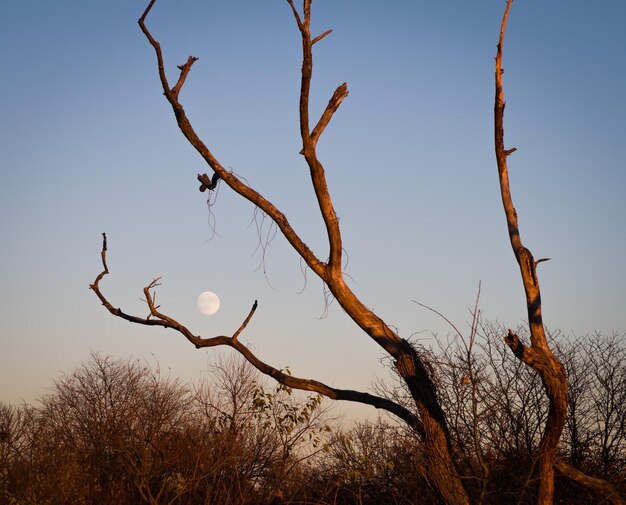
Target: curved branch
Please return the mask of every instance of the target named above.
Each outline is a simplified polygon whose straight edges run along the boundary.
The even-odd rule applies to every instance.
[[[159,326],[165,328],[171,328],[183,334],[185,338],[198,348],[213,345],[221,345],[226,344],[231,337],[221,336],[217,336],[210,339],[204,339],[195,335],[184,326],[173,319],[160,313],[155,306],[150,291],[156,284],[158,278],[154,280],[143,289],[150,312],[150,316],[144,318],[127,314],[120,308],[114,307],[102,293],[99,284],[103,277],[109,274],[106,258],[107,248],[107,243],[106,234],[102,232],[103,240],[103,244],[101,254],[103,269],[98,275],[93,283],[88,286],[93,291],[105,307],[112,315],[133,323],[149,326]],[[251,311],[241,328],[237,331],[235,335],[239,335],[249,320],[256,309],[256,301]],[[156,319],[149,317],[154,316]]]
[[[145,318],[126,314],[120,309],[113,306],[101,292],[99,284],[103,277],[109,273],[106,258],[107,247],[106,234],[103,233],[103,244],[101,253],[103,269],[89,287],[98,297],[111,314],[133,323],[172,329],[180,333],[198,349],[203,348],[221,346],[229,346],[236,350],[251,364],[262,373],[271,377],[278,382],[288,387],[299,390],[315,392],[334,400],[341,400],[369,405],[386,411],[400,418],[416,431],[421,436],[425,435],[420,418],[404,407],[386,398],[359,391],[334,388],[316,380],[301,378],[289,375],[259,359],[248,347],[240,342],[238,338],[250,321],[258,306],[256,299],[245,320],[231,337],[222,335],[209,338],[204,338],[194,335],[187,327],[176,320],[159,311],[155,305],[150,290],[157,286],[158,277],[142,289],[151,315]]]

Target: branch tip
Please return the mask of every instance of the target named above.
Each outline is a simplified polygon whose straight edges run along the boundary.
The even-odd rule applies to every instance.
[[[233,334],[232,339],[233,343],[237,344],[238,342],[238,337],[248,324],[255,312],[258,306],[258,302],[259,301],[255,300],[250,311],[248,315],[236,332]]]
[[[320,136],[329,123],[338,108],[344,99],[348,96],[349,92],[347,86],[347,82],[344,82],[336,88],[317,124],[310,135],[311,142],[315,145]]]
[[[329,29],[320,35],[316,37],[311,41],[311,45],[313,45],[318,42],[320,41],[328,35],[332,33],[332,29]]]
[[[187,62],[181,65],[176,66],[181,72],[178,80],[174,88],[170,91],[177,97],[179,93],[194,62],[198,60],[198,58],[193,56],[189,56]]]
[[[138,23],[143,26],[145,21],[145,19],[150,11],[156,0],[151,0],[149,4],[140,18],[139,17]]]

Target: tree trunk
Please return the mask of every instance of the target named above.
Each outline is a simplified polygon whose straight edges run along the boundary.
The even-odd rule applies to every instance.
[[[410,343],[403,339],[403,352],[395,363],[396,368],[406,383],[416,404],[423,425],[423,454],[425,461],[425,465],[423,477],[427,480],[440,503],[448,505],[469,505],[469,499],[457,472],[452,458],[449,435],[444,413],[437,398],[435,385],[428,369],[429,364],[424,358],[419,356],[417,352]]]

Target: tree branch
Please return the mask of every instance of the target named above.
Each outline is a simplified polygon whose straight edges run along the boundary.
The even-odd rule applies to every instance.
[[[304,21],[299,17],[292,0],[288,0],[294,14],[301,36],[303,56],[301,72],[301,86],[299,104],[300,129],[303,146],[301,153],[304,154],[309,169],[314,190],[321,214],[325,224],[329,243],[329,254],[328,269],[330,274],[336,278],[341,277],[341,261],[343,248],[339,221],[333,206],[328,187],[323,166],[317,157],[316,148],[317,139],[327,125],[338,106],[347,95],[347,85],[340,85],[333,95],[316,128],[310,134],[309,113],[309,101],[313,62],[312,47],[314,43],[311,39],[310,29],[311,13],[311,0],[304,0]],[[318,36],[317,40],[322,40]]]
[[[198,60],[198,58],[190,56],[185,64],[178,66],[179,70],[181,71],[180,76],[176,84],[172,90],[174,96],[178,97],[179,93],[194,62]]]
[[[359,326],[394,358],[398,359],[405,351],[400,338],[378,317],[360,301],[344,282],[341,267],[342,245],[338,219],[333,208],[326,182],[323,168],[317,159],[315,152],[315,146],[310,140],[308,133],[308,93],[312,65],[311,44],[308,28],[310,21],[310,2],[305,1],[305,17],[303,21],[297,13],[293,1],[287,0],[293,11],[298,26],[301,30],[304,50],[300,104],[300,115],[301,130],[307,133],[302,137],[305,147],[303,151],[310,167],[312,180],[328,233],[330,245],[329,264],[320,261],[291,226],[284,214],[255,190],[244,183],[221,165],[204,143],[197,135],[177,97],[169,89],[163,66],[163,59],[159,44],[151,34],[145,24],[145,20],[156,0],[152,0],[139,21],[141,29],[156,52],[159,74],[165,95],[172,108],[181,132],[212,169],[215,173],[212,179],[206,174],[199,174],[198,179],[202,184],[200,188],[210,188],[218,176],[232,189],[266,213],[277,225],[283,235],[305,262],[328,286],[330,290],[342,307]]]
[[[329,29],[320,35],[314,38],[311,43],[313,45],[321,40],[331,33],[332,33],[332,29]]]
[[[221,336],[214,337],[210,339],[206,339],[196,336],[185,327],[173,319],[160,313],[155,306],[149,290],[154,288],[159,278],[155,279],[145,287],[143,289],[146,300],[150,310],[150,315],[157,319],[153,319],[149,317],[144,318],[127,314],[119,308],[114,307],[102,293],[99,284],[103,277],[109,274],[109,270],[106,262],[107,246],[106,234],[103,232],[103,243],[101,254],[103,269],[98,275],[95,280],[89,287],[98,297],[107,310],[113,315],[129,322],[149,326],[159,326],[165,328],[171,328],[183,334],[187,340],[194,344],[197,348],[212,345],[222,345],[231,337]],[[247,324],[256,306],[256,301],[253,309],[244,323]],[[237,336],[244,328],[240,328],[236,333]]]
[[[424,433],[420,418],[404,407],[388,399],[363,392],[353,390],[337,389],[315,380],[296,377],[285,373],[261,360],[245,345],[237,339],[250,321],[258,306],[256,299],[245,319],[237,330],[230,337],[222,335],[209,338],[204,338],[194,335],[187,327],[176,320],[157,310],[150,292],[157,284],[160,278],[153,279],[143,290],[150,311],[150,315],[156,319],[138,317],[126,314],[120,309],[113,306],[102,293],[99,286],[101,279],[109,273],[106,261],[107,243],[105,234],[103,232],[103,244],[101,253],[103,269],[89,287],[98,297],[109,312],[115,316],[133,323],[151,326],[159,326],[177,331],[198,349],[219,346],[230,346],[240,353],[246,360],[262,373],[271,377],[278,382],[290,388],[318,393],[334,400],[342,400],[365,404],[387,411],[403,420],[422,437]]]
[[[515,148],[507,150],[504,147],[504,114],[505,104],[502,80],[502,55],[507,22],[512,0],[508,0],[502,22],[496,58],[496,96],[494,110],[495,122],[495,147],[501,191],[501,196],[506,217],[510,241],[514,253],[519,266],[526,295],[530,332],[533,345],[548,350],[549,348],[542,319],[541,306],[541,299],[534,261],[532,254],[523,244],[520,235],[517,213],[512,200],[508,173],[507,156],[513,152]]]
[[[618,491],[612,484],[605,480],[589,476],[563,461],[559,457],[555,462],[555,467],[558,472],[581,486],[591,490],[603,496],[608,500],[615,505],[625,505],[626,503],[621,497]]]
[[[319,138],[343,100],[348,96],[347,83],[344,83],[337,87],[317,124],[311,134],[311,143],[316,144]]]
[[[170,95],[170,90],[166,75],[164,68],[163,58],[160,45],[152,36],[145,25],[145,20],[154,5],[156,0],[151,0],[138,22],[141,29],[144,34],[154,49],[157,57],[158,73],[166,96]]]
[[[293,2],[293,0],[287,0],[287,1],[291,8],[295,19],[296,19],[297,24],[299,29],[302,29],[303,25],[301,19],[297,10]]]

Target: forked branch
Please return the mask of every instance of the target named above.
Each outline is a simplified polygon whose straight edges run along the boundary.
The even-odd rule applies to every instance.
[[[329,34],[332,30],[328,30],[321,35],[312,39],[310,30],[311,16],[311,0],[303,0],[303,17],[300,16],[292,0],[287,0],[291,8],[301,35],[303,56],[301,72],[301,85],[299,105],[300,129],[303,146],[301,152],[304,156],[310,171],[312,183],[322,217],[325,223],[330,250],[329,254],[328,269],[331,276],[336,278],[342,276],[341,267],[341,261],[343,248],[339,221],[333,206],[328,187],[323,166],[317,156],[316,149],[317,141],[341,103],[348,96],[347,84],[343,83],[335,91],[315,128],[311,131],[309,121],[309,102],[313,63],[313,45]]]
[[[154,299],[151,292],[160,278],[156,278],[143,288],[145,300],[149,308],[149,316],[145,318],[128,314],[124,312],[121,308],[114,307],[103,294],[100,288],[100,282],[104,276],[109,274],[109,271],[106,258],[107,250],[107,241],[106,234],[103,233],[103,243],[101,253],[101,257],[103,269],[98,275],[95,280],[89,287],[96,295],[105,307],[112,315],[133,323],[149,326],[158,326],[173,329],[184,335],[186,339],[196,346],[196,348],[218,345],[223,345],[227,343],[229,339],[234,338],[240,334],[248,323],[256,308],[256,300],[247,318],[237,331],[233,337],[219,336],[208,339],[203,339],[189,331],[186,327],[175,320],[158,311],[154,303]]]

